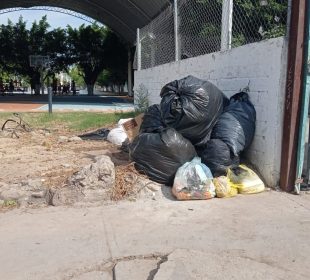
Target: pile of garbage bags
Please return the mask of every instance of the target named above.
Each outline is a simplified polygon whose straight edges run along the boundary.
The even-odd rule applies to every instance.
[[[129,146],[130,157],[135,163],[137,170],[146,175],[153,181],[170,186],[174,185],[173,191],[175,195],[181,199],[192,199],[211,198],[215,196],[216,184],[221,191],[221,195],[225,197],[233,195],[239,191],[231,190],[236,185],[231,179],[227,185],[222,177],[233,173],[236,168],[244,168],[239,166],[241,153],[251,144],[255,133],[256,113],[254,106],[250,101],[248,93],[242,92],[235,94],[229,100],[213,83],[189,76],[182,79],[171,82],[163,87],[160,94],[161,98],[160,104],[150,106],[144,115],[139,134]],[[181,190],[192,189],[185,194]],[[213,177],[217,177],[214,186]]]
[[[265,185],[255,172],[246,166],[244,165],[228,169],[228,173],[227,176],[222,176],[214,178],[207,166],[200,162],[200,158],[195,158],[190,162],[186,163],[178,169],[172,189],[172,192],[178,200],[209,199],[215,197],[224,198],[233,197],[238,194],[254,194],[262,192],[265,190]]]

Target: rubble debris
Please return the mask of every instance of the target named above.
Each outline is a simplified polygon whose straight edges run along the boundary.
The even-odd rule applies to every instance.
[[[110,198],[115,201],[121,200],[125,198],[136,198],[137,194],[150,182],[147,177],[140,174],[135,168],[133,163],[123,166],[116,166],[116,174],[114,187],[112,188]]]
[[[69,138],[66,136],[59,136],[58,139],[58,143],[65,143],[69,141]]]
[[[48,205],[47,192],[47,187],[43,183],[41,179],[28,179],[30,180],[23,181],[19,183],[12,184],[8,184],[2,183],[0,186],[0,199],[4,201],[16,201],[17,204],[21,206],[28,206],[30,205],[35,206]]]
[[[79,142],[83,141],[81,137],[77,136],[72,136],[74,137],[70,137],[68,140],[68,142]]]
[[[115,171],[114,164],[108,156],[103,155],[95,158],[95,162],[84,167],[79,171],[72,175],[69,179],[67,183],[68,187],[72,189],[78,190],[84,195],[83,200],[89,202],[93,202],[105,200],[108,195],[108,191],[113,188],[115,181]]]

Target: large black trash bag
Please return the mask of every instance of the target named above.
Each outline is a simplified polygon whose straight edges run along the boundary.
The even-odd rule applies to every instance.
[[[220,139],[228,145],[234,155],[236,156],[250,145],[253,139],[255,131],[256,113],[255,109],[253,105],[249,100],[249,97],[247,93],[242,92],[238,93],[231,97],[229,105],[225,108],[223,114],[219,117],[217,122],[212,131],[211,139]]]
[[[234,156],[231,152],[229,147],[222,141],[218,139],[210,139],[205,147],[197,149],[197,153],[201,158],[202,162],[209,167],[214,177],[221,176],[226,176],[228,168],[235,167],[239,165],[239,156]]]
[[[150,106],[144,114],[142,123],[140,127],[140,133],[151,132],[160,132],[165,126],[161,116],[160,108],[159,104],[155,104],[155,105]]]
[[[200,146],[204,144],[209,140],[212,129],[217,119],[223,110],[224,96],[222,92],[214,85],[207,81],[202,80],[192,76],[188,76],[180,80],[176,80],[168,84],[163,87],[160,94],[162,98],[160,105],[163,119],[166,125],[174,128],[195,145]]]
[[[130,147],[130,158],[135,162],[135,166],[138,171],[148,176],[153,181],[170,186],[173,184],[174,177],[179,167],[185,163],[190,161],[197,155],[193,145],[173,128],[167,128],[158,133],[142,133],[136,137]]]

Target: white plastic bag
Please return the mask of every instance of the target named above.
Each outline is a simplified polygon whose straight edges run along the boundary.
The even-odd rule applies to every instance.
[[[200,161],[202,160],[198,157],[196,157],[190,162],[188,162],[181,166],[178,170],[175,177],[172,192],[177,198],[179,200],[204,199],[209,199],[215,197],[215,187],[212,180],[213,178],[212,174],[209,168]]]
[[[131,119],[120,119],[118,123],[118,127],[111,130],[108,135],[107,138],[108,141],[116,145],[121,146],[123,142],[127,139],[127,135],[123,127],[122,128],[122,124]]]

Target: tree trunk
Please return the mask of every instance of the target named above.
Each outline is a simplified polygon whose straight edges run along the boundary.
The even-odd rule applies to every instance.
[[[40,95],[41,85],[40,84],[36,84],[35,87],[34,92],[35,90],[35,95]]]
[[[87,87],[87,91],[89,96],[93,96],[94,94],[94,84],[88,84]]]

